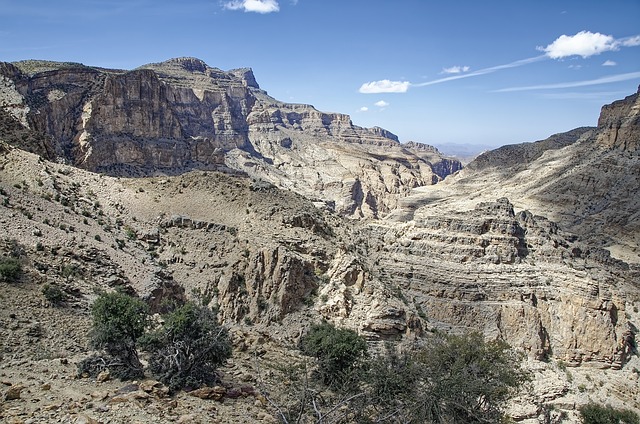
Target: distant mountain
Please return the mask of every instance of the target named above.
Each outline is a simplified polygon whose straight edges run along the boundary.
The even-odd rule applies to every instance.
[[[442,143],[438,142],[433,144],[437,149],[445,155],[457,158],[466,164],[473,160],[478,155],[486,151],[492,150],[498,147],[497,145],[473,143]]]
[[[639,93],[637,93],[603,107],[597,128],[584,127],[552,136],[542,141],[505,146],[481,154],[463,170],[436,187],[422,187],[402,201],[402,207],[394,213],[397,219],[407,219],[407,214],[416,219],[431,210],[436,199],[439,208],[458,209],[470,208],[479,201],[486,201],[504,197],[509,198],[518,210],[526,209],[555,221],[563,228],[581,236],[596,246],[608,248],[616,257],[635,263],[640,263],[640,111]]]
[[[56,159],[93,171],[119,176],[173,175],[196,169],[223,169],[240,171],[311,197],[344,215],[374,217],[388,213],[411,188],[437,182],[462,167],[458,161],[445,158],[436,151],[427,151],[401,145],[396,136],[381,128],[362,128],[354,125],[348,115],[321,112],[309,105],[284,103],[273,98],[260,88],[251,70],[247,68],[223,71],[194,58],[179,58],[160,63],[145,65],[131,71],[111,70],[70,63],[35,61],[0,63],[0,105],[5,121],[8,115],[21,124],[19,131],[29,133],[29,137],[16,136],[16,124],[4,125],[4,137],[15,144]]]

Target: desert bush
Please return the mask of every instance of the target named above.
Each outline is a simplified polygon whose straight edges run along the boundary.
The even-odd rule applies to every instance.
[[[143,368],[138,356],[137,347],[138,340],[144,333],[149,319],[148,306],[140,300],[123,293],[114,292],[101,294],[96,300],[92,307],[93,324],[90,335],[90,343],[93,348],[104,351],[107,356],[102,358],[113,375],[124,380],[136,378],[143,375]]]
[[[42,289],[42,292],[44,296],[50,303],[54,305],[58,305],[62,304],[66,297],[65,292],[56,285],[45,284]]]
[[[142,341],[144,348],[150,353],[149,366],[152,373],[172,390],[184,388],[195,388],[205,384],[212,384],[217,381],[216,368],[231,356],[231,344],[227,330],[218,324],[214,313],[209,308],[188,302],[165,316],[163,327],[147,334]]]
[[[279,372],[280,380],[289,382],[281,393],[268,399],[283,422],[347,422],[370,423],[377,422],[400,423],[493,423],[504,422],[503,405],[528,378],[521,367],[521,356],[512,351],[506,343],[498,341],[486,342],[480,334],[456,336],[436,335],[422,346],[400,353],[390,343],[384,352],[368,357],[365,349],[358,347],[363,340],[352,332],[342,332],[326,323],[312,328],[302,341],[302,351],[316,356],[323,372],[315,379],[306,367],[289,365]],[[351,379],[348,385],[341,384],[336,391],[335,380],[340,381],[346,374]],[[275,391],[263,390],[268,396]],[[337,377],[326,379],[334,372]],[[344,373],[344,369],[357,371]]]
[[[347,329],[339,329],[328,323],[322,323],[311,327],[301,340],[301,349],[304,354],[318,358],[317,374],[324,383],[335,388],[344,384],[353,379],[352,375],[359,361],[367,357],[367,345],[365,340],[358,335],[355,331]]]
[[[593,403],[582,406],[579,410],[584,424],[640,424],[640,418],[637,414],[630,410],[624,409],[615,409],[609,405],[605,406]]]
[[[459,336],[440,336],[429,346],[418,352],[415,358],[419,365],[420,373],[419,377],[422,394],[416,398],[417,402],[414,408],[414,417],[420,421],[437,423],[456,422],[473,423],[500,422],[503,416],[502,408],[504,404],[514,392],[519,387],[527,380],[527,375],[521,368],[521,357],[502,341],[494,341],[486,342],[480,333],[473,333]]]
[[[22,267],[20,262],[18,259],[11,257],[0,257],[0,281],[11,282],[16,282],[19,278],[22,272]]]

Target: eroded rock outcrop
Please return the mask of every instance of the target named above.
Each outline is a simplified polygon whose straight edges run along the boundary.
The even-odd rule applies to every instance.
[[[417,310],[430,328],[451,331],[481,331],[489,338],[500,338],[538,359],[553,357],[574,364],[589,363],[604,367],[619,367],[627,360],[635,342],[628,332],[635,326],[625,316],[625,310],[632,303],[625,290],[632,278],[627,264],[609,257],[609,252],[586,246],[575,237],[560,230],[556,224],[525,210],[515,214],[512,203],[504,198],[497,201],[480,203],[473,210],[442,216],[425,212],[416,214],[414,221],[403,225],[371,225],[371,239],[383,240],[374,259],[379,276],[387,287],[395,285],[402,294],[407,308]]]
[[[235,169],[322,201],[341,214],[360,217],[374,217],[388,213],[411,188],[437,182],[461,167],[458,161],[444,158],[435,150],[430,151],[409,145],[402,146],[395,135],[381,128],[366,129],[354,125],[348,115],[322,112],[309,105],[283,103],[269,96],[259,86],[250,68],[221,71],[195,58],[179,58],[160,63],[147,65],[132,71],[108,70],[76,64],[30,61],[0,65],[0,107],[24,127],[50,140],[52,147],[45,152],[49,159],[61,159],[90,170],[113,175],[134,176],[165,174],[175,175],[191,170]]]

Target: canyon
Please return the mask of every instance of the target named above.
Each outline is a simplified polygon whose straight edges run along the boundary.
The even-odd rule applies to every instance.
[[[207,296],[222,323],[231,327],[237,352],[224,373],[232,382],[256,382],[250,351],[285,358],[310,324],[324,320],[356,331],[376,347],[386,343],[409,344],[438,332],[480,331],[488,339],[502,339],[521,352],[533,376],[532,388],[511,404],[509,414],[518,423],[577,422],[577,408],[590,400],[639,410],[637,331],[640,320],[639,196],[640,104],[637,93],[603,107],[597,127],[580,128],[536,142],[506,146],[482,154],[465,167],[428,145],[400,142],[389,130],[356,127],[347,115],[320,112],[311,106],[279,102],[260,88],[250,68],[225,72],[192,58],[180,58],[127,71],[40,61],[0,63],[0,161],[2,252],[5,256],[17,249],[26,271],[20,284],[2,283],[2,380],[13,385],[25,364],[30,364],[31,407],[3,405],[5,416],[18,417],[20,410],[38,419],[76,419],[83,410],[64,404],[47,409],[53,403],[37,393],[42,384],[51,384],[55,399],[70,397],[83,406],[92,386],[86,381],[69,378],[70,394],[61,380],[39,382],[36,371],[52,367],[61,377],[87,350],[88,309],[99,291],[118,287],[145,299],[156,313],[168,301]],[[225,405],[216,413],[221,422],[270,421],[267,407],[248,402],[245,416]],[[183,394],[172,412],[154,400],[145,400],[175,421],[201,403]],[[109,407],[98,419],[149,421],[148,412]],[[69,297],[65,308],[52,307],[39,291],[46,284],[59,286]]]

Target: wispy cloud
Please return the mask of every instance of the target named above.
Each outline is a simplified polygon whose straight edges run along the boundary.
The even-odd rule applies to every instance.
[[[640,45],[640,35],[617,39],[612,36],[599,33],[593,33],[589,31],[581,31],[574,35],[562,35],[545,47],[538,46],[537,49],[543,52],[550,58],[555,59],[559,59],[572,56],[580,56],[584,58],[600,54],[604,52],[619,50],[620,47],[631,47]]]
[[[470,66],[454,66],[447,68],[443,68],[442,73],[447,74],[458,74],[462,73],[467,72],[470,70]]]
[[[389,103],[383,100],[381,100],[373,104],[376,106],[382,108],[389,106]]]
[[[504,64],[471,71],[469,66],[454,66],[447,68],[443,68],[442,73],[450,75],[439,79],[418,83],[412,83],[408,81],[392,81],[388,79],[363,83],[358,92],[367,94],[376,93],[406,93],[409,88],[429,86],[465,78],[469,78],[489,74],[507,69],[514,68],[549,59],[560,59],[573,56],[581,56],[585,58],[605,52],[618,50],[622,47],[629,47],[640,46],[640,35],[636,35],[617,39],[612,36],[588,31],[582,31],[572,36],[562,35],[546,47],[536,47],[544,53],[537,56],[519,60]],[[636,77],[638,73],[631,73],[616,76],[606,77],[595,80],[571,83],[553,84],[542,86],[519,87],[504,89],[497,91],[517,91],[550,88],[559,88],[576,87],[628,80]],[[616,66],[615,62],[608,60],[602,66]],[[571,68],[580,69],[581,65],[570,65]]]
[[[235,0],[224,3],[224,7],[227,9],[232,10],[243,10],[246,12],[254,12],[264,14],[275,12],[279,12],[279,3],[275,0]]]
[[[407,91],[411,83],[407,81],[393,81],[386,79],[384,80],[369,82],[362,84],[359,90],[360,93],[368,94],[387,93],[403,93]]]
[[[369,108],[365,106],[364,106],[360,108],[359,111],[360,112],[365,112],[369,110]]]
[[[640,46],[640,34],[635,36],[628,37],[618,40],[621,45],[625,47],[631,47]]]
[[[631,73],[627,73],[608,76],[590,80],[569,82],[539,85],[531,86],[513,87],[496,90],[493,92],[505,92],[526,91],[535,90],[558,89],[581,87],[604,84],[625,81],[640,78],[640,72],[633,72]]]
[[[454,80],[473,77],[488,74],[505,69],[514,68],[546,59],[545,55],[541,55],[534,57],[520,60],[501,65],[481,69],[471,72],[463,74],[455,75],[434,80],[416,84],[411,84],[411,86],[420,87],[442,83]]]

